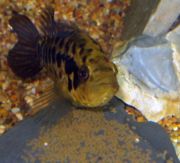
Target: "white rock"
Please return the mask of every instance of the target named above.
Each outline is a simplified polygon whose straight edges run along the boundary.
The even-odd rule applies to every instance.
[[[154,36],[154,37],[159,35],[164,34],[168,31],[171,26],[180,14],[180,0],[161,0],[160,4],[159,4],[157,9],[154,14],[150,17],[149,21],[144,30],[144,34],[146,34],[150,36]]]
[[[131,43],[127,51],[122,55],[113,59],[118,68],[118,80],[120,87],[116,97],[118,97],[127,103],[134,106],[143,113],[148,120],[157,121],[169,115],[175,115],[180,118],[180,50],[179,52],[180,44],[180,39],[178,30],[179,26],[177,29],[167,35],[166,39],[162,37],[155,38],[149,37],[143,37]]]

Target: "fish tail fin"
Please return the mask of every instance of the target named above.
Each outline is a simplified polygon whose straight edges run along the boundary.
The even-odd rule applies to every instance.
[[[22,78],[29,78],[35,76],[42,68],[41,64],[40,63],[40,58],[38,54],[37,45],[38,40],[40,37],[38,31],[35,26],[27,16],[16,13],[18,12],[13,11],[13,13],[12,17],[9,21],[9,24],[12,26],[13,30],[17,35],[18,41],[14,47],[10,50],[7,58],[9,66],[16,75]]]

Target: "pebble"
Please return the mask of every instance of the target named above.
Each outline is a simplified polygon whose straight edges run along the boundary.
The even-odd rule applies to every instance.
[[[34,104],[33,103],[33,99],[29,96],[26,96],[25,99],[26,102],[30,105]]]
[[[5,131],[5,126],[4,125],[0,125],[0,134],[3,134]]]
[[[21,113],[17,113],[15,114],[18,119],[19,120],[23,120],[23,115]]]
[[[36,94],[36,88],[34,86],[31,91],[32,94]]]
[[[49,145],[48,144],[47,142],[44,142],[44,145],[45,147]]]
[[[135,140],[136,143],[139,143],[140,141],[139,137],[138,139],[137,137]]]
[[[11,111],[12,113],[16,113],[20,112],[20,108],[12,108]]]

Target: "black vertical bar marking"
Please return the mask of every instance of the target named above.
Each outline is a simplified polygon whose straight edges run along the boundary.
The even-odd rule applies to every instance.
[[[60,37],[56,37],[55,40],[55,45],[57,45],[60,39],[58,38]]]
[[[44,50],[46,51],[44,51],[45,55],[45,60],[44,58],[45,63],[48,63],[48,50],[49,50],[47,46],[46,46]]]
[[[82,55],[84,51],[84,47],[83,46],[80,50],[79,54]]]
[[[59,43],[59,47],[62,48],[64,44],[65,38],[62,38]]]
[[[91,48],[85,50],[87,54],[88,52],[88,54],[92,53],[93,49]]]
[[[86,62],[87,56],[84,56],[82,60],[84,64]]]
[[[48,48],[50,49],[49,58],[49,63],[52,64],[52,54],[53,56],[52,51],[52,47]]]
[[[68,38],[67,42],[65,44],[65,52],[68,53],[71,43],[72,42],[70,38]]]
[[[54,64],[56,61],[56,48],[54,46],[52,49],[52,63]]]
[[[47,49],[47,56],[46,60],[47,59],[46,61],[49,65],[50,63],[50,59],[51,55],[50,57],[51,53],[51,48],[49,46]]]
[[[59,68],[61,66],[62,58],[61,60],[61,55],[62,54],[58,53],[56,55],[56,61]]]
[[[65,70],[68,75],[69,75],[78,68],[77,67],[77,66],[73,58],[67,57],[69,58],[65,59]]]
[[[78,70],[75,70],[74,73],[73,86],[74,89],[77,89],[78,85],[79,87],[80,81],[78,75]]]
[[[70,92],[73,88],[76,89],[77,89],[81,82],[78,76],[78,72],[79,70],[78,66],[75,61],[74,58],[69,55],[68,54],[68,53],[71,47],[71,53],[76,54],[77,50],[76,48],[80,48],[80,54],[81,54],[86,50],[85,47],[86,42],[82,39],[76,41],[78,41],[77,43],[73,36],[68,38],[66,37],[55,37],[53,38],[49,38],[42,43],[40,44],[41,48],[43,61],[48,67],[50,63],[53,64],[58,64],[54,66],[56,66],[60,67],[64,61],[65,65],[65,72],[67,76],[73,74],[73,79],[70,79],[68,76],[68,89]],[[62,53],[61,47],[62,48],[64,47],[65,52]],[[84,63],[86,59],[86,57],[85,56],[83,59]],[[56,50],[57,47],[59,51],[60,50],[57,54]]]
[[[79,54],[82,55],[84,51],[85,46],[85,42],[83,42],[79,44],[80,51]]]
[[[77,43],[73,42],[72,47],[72,52],[74,56],[76,53],[76,44]]]
[[[72,89],[72,82],[70,78],[68,76],[68,90],[71,91]]]

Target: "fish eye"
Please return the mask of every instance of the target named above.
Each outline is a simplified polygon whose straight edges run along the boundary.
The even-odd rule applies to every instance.
[[[88,66],[83,66],[79,69],[78,74],[79,78],[84,81],[85,80],[87,80],[89,76],[89,71],[87,67]]]

